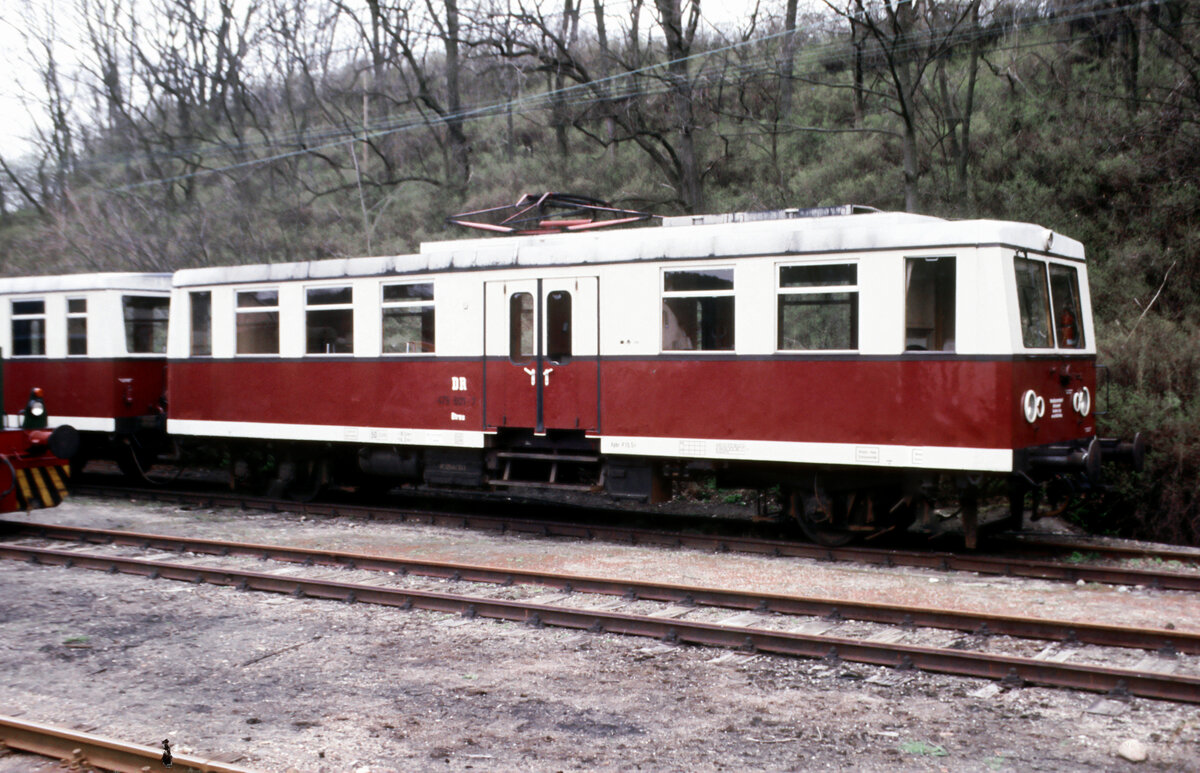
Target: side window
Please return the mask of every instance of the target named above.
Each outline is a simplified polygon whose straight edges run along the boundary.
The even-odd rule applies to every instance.
[[[956,266],[954,257],[939,258],[907,258],[906,263],[906,321],[905,348],[909,351],[955,351],[955,317],[956,313],[955,292]]]
[[[526,361],[534,355],[535,324],[533,294],[526,292],[518,292],[510,296],[509,320],[510,348],[510,360],[515,363]]]
[[[662,347],[663,351],[730,350],[734,349],[734,268],[714,268],[710,269],[669,270],[663,271],[662,325]]]
[[[777,293],[778,331],[777,349],[782,350],[854,350],[858,348],[858,309],[857,264],[779,266]]]
[[[433,282],[383,285],[382,336],[384,353],[431,353],[435,351],[434,325],[435,317]]]
[[[306,352],[310,354],[334,354],[353,353],[353,289],[348,286],[312,287],[306,289]]]
[[[572,354],[572,295],[566,291],[552,291],[547,296],[546,314],[547,336],[547,358],[553,363],[562,363],[569,359]]]
[[[165,353],[166,349],[169,309],[169,298],[144,296],[123,296],[123,305],[127,353]]]
[[[211,343],[212,319],[211,314],[211,291],[196,291],[189,294],[191,325],[190,352],[191,356],[211,356],[212,352]]]
[[[72,356],[81,356],[87,354],[87,298],[68,298],[67,303],[67,355]]]
[[[1023,346],[1027,348],[1049,348],[1054,346],[1054,341],[1050,310],[1050,299],[1044,262],[1021,257],[1016,257],[1014,262]]]
[[[238,291],[236,295],[236,353],[241,354],[277,354],[279,350],[279,314],[278,291],[274,289]]]
[[[1057,345],[1062,348],[1085,348],[1085,344],[1083,325],[1079,315],[1081,311],[1077,268],[1059,264],[1049,264],[1050,287],[1057,333]]]
[[[45,347],[45,300],[36,300],[13,300],[11,304],[11,324],[13,356],[44,356],[46,352]]]

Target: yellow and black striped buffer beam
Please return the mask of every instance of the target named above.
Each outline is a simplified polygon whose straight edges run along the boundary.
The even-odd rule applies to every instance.
[[[16,495],[20,509],[49,508],[57,506],[67,495],[66,482],[69,478],[69,468],[64,465],[60,466],[34,467],[15,470],[16,480]]]

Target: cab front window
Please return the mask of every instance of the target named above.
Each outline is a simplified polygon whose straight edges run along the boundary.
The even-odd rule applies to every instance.
[[[1083,349],[1086,345],[1082,311],[1078,269],[1073,266],[1033,259],[1018,254],[1014,261],[1022,341],[1023,346],[1028,349]]]
[[[1080,300],[1078,272],[1075,267],[1058,264],[1050,264],[1049,268],[1050,290],[1057,330],[1057,343],[1060,348],[1071,348],[1080,349],[1085,347],[1084,331],[1080,314]]]

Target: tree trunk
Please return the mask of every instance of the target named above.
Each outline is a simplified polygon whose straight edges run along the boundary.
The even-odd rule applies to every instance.
[[[695,145],[694,131],[693,94],[690,83],[688,58],[699,14],[698,0],[695,0],[686,30],[682,19],[681,0],[655,0],[661,16],[668,59],[668,78],[672,97],[676,138],[675,151],[678,170],[678,192],[687,210],[694,214],[702,213],[704,207],[702,183]]]
[[[795,35],[798,0],[787,0],[785,12],[785,32],[781,55],[782,59],[780,71],[780,91],[778,113],[780,120],[785,120],[791,115],[794,86],[793,82],[795,49]]]

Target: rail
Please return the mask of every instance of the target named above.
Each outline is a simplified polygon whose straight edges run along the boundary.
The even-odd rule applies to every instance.
[[[0,716],[0,743],[9,748],[64,761],[74,770],[92,768],[123,773],[142,773],[146,771],[170,770],[174,773],[253,773],[250,769],[212,760],[201,759],[193,756],[170,753],[170,766],[164,764],[164,749],[129,743],[101,736],[7,716]]]

